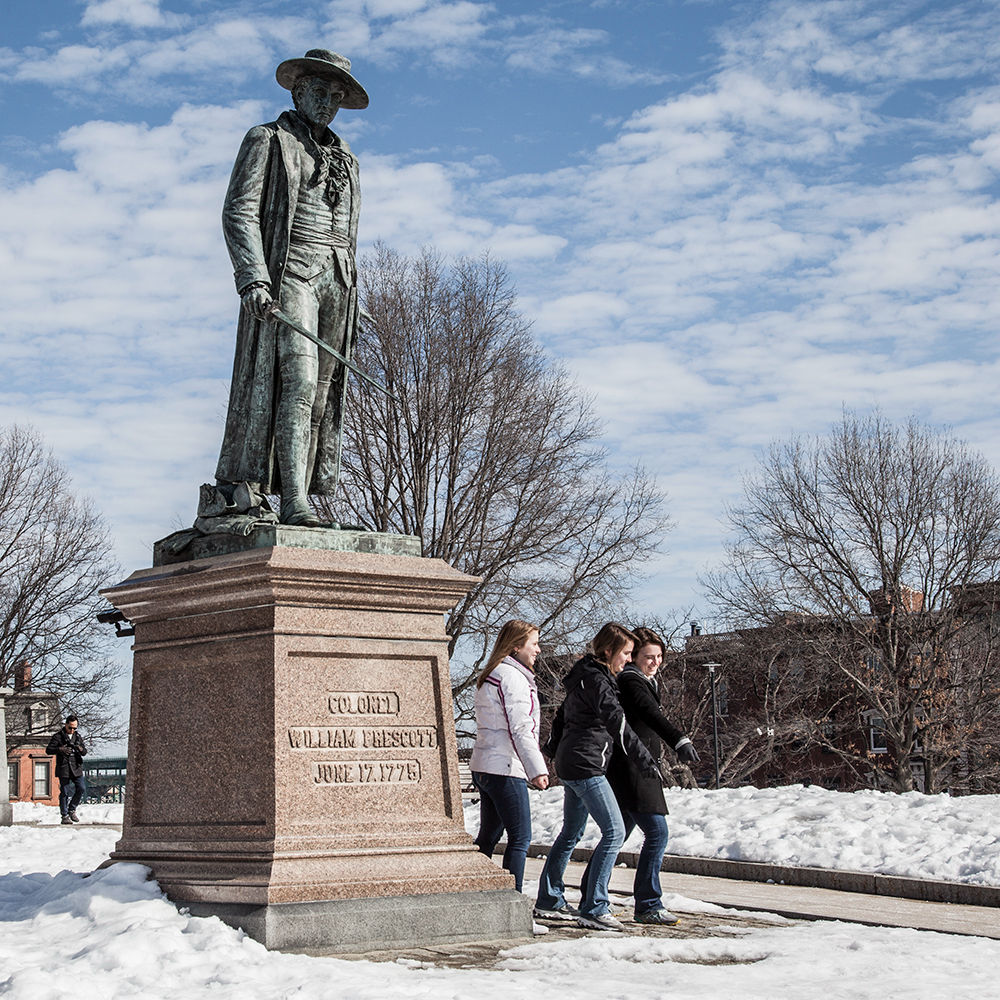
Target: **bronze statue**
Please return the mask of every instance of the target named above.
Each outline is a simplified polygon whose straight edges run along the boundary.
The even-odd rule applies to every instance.
[[[276,69],[277,82],[292,93],[295,110],[284,112],[276,121],[251,128],[244,140],[233,170],[223,210],[223,225],[241,304],[227,420],[216,476],[221,488],[246,482],[254,492],[281,495],[280,522],[291,525],[323,526],[307,503],[308,494],[331,495],[338,484],[346,378],[357,330],[359,310],[355,256],[360,198],[358,162],[345,142],[328,128],[339,108],[366,109],[369,97],[350,72],[350,60],[326,50],[312,49],[303,58],[286,60]]]

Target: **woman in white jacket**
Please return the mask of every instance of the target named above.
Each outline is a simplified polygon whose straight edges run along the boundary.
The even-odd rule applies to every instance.
[[[517,891],[521,891],[527,849],[531,840],[531,822],[527,782],[542,790],[548,787],[548,770],[538,744],[540,713],[533,667],[540,650],[537,626],[514,619],[503,626],[488,661],[478,679],[475,700],[477,735],[470,763],[473,779],[480,792],[480,830],[475,842],[481,852],[490,856],[506,828],[507,845],[502,866],[514,876]]]

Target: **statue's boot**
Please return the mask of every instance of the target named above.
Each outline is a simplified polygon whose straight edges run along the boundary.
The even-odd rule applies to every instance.
[[[296,413],[297,420],[289,419],[290,414],[283,412],[279,416],[276,438],[276,454],[282,482],[279,522],[283,524],[310,527],[334,527],[332,523],[319,519],[308,504],[305,480],[310,446],[310,428],[307,409],[305,419],[302,413]]]
[[[320,520],[310,508],[302,509],[301,505],[287,505],[283,497],[281,506],[280,523],[294,526],[317,527],[335,527],[331,522]]]

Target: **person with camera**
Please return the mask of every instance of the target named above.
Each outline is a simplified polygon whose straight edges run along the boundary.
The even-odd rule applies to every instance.
[[[80,822],[76,810],[79,803],[86,796],[86,783],[83,772],[82,759],[88,752],[81,735],[78,731],[78,718],[74,715],[68,715],[65,721],[65,725],[53,735],[46,748],[46,753],[56,758],[56,775],[60,783],[59,803],[63,825]]]

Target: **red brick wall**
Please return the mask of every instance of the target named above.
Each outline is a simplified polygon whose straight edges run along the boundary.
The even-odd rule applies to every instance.
[[[17,794],[11,794],[11,801],[34,802],[45,805],[58,805],[59,783],[55,775],[54,758],[48,756],[38,747],[20,747],[9,751],[7,755],[8,763],[17,762],[19,766]],[[48,777],[49,796],[34,798],[34,772],[36,764],[45,764]],[[3,780],[8,777],[4,773]]]

